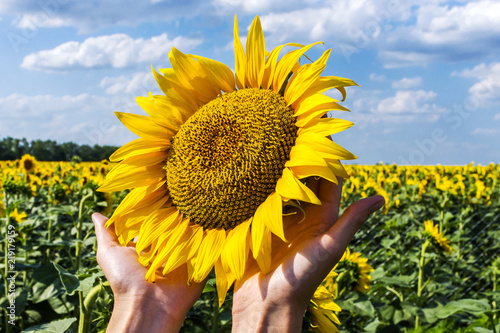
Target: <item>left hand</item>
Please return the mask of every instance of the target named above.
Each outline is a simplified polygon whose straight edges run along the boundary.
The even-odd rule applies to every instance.
[[[134,242],[129,246],[122,246],[118,241],[113,225],[106,229],[105,224],[108,218],[96,212],[92,217],[95,227],[98,245],[97,254],[97,260],[109,282],[113,292],[115,301],[113,312],[108,328],[108,332],[178,332],[188,311],[199,298],[204,287],[204,283],[193,283],[189,286],[186,266],[184,265],[163,277],[158,271],[156,278],[156,283],[152,283],[145,280],[147,269],[139,263]]]

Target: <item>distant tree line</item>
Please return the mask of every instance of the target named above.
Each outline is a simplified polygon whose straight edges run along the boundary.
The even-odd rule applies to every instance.
[[[59,144],[55,141],[51,140],[34,140],[30,142],[25,139],[18,139],[7,137],[0,140],[0,160],[14,160],[19,159],[25,154],[30,154],[40,161],[100,161],[109,157],[118,147],[114,146],[104,146],[94,145],[93,147],[88,145],[80,145],[71,142],[67,142]]]

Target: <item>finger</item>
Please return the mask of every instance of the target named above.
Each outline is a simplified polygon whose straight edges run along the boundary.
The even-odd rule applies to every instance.
[[[95,226],[95,230],[98,246],[102,249],[107,247],[111,245],[114,245],[119,243],[116,235],[114,231],[114,226],[110,226],[107,230],[105,224],[108,218],[99,213],[95,213],[91,216]]]
[[[357,232],[370,215],[379,209],[384,205],[385,201],[383,197],[379,195],[359,200],[349,206],[344,213],[332,227],[327,232],[322,238],[321,240],[328,252],[334,254],[334,257],[338,256],[337,261],[341,257],[347,246]]]
[[[330,218],[331,216],[331,221],[332,225],[338,218],[338,215],[341,198],[342,192],[342,188],[343,180],[341,177],[337,177],[338,185],[325,179],[321,179],[319,186],[319,190],[318,197],[323,204],[328,205],[327,207]]]
[[[317,195],[318,195],[319,189],[320,179],[321,179],[320,177],[312,176],[310,177],[308,177],[306,183],[307,187],[308,187]]]

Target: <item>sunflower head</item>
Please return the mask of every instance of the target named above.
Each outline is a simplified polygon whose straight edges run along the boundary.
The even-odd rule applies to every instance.
[[[311,300],[307,309],[306,318],[309,318],[310,324],[313,331],[323,333],[336,332],[340,332],[336,325],[340,325],[340,322],[335,312],[340,312],[341,308],[334,302],[334,294],[322,285],[320,285],[316,290]]]
[[[450,242],[445,236],[444,238],[444,233],[439,232],[439,228],[437,224],[430,220],[426,220],[424,223],[424,234],[431,242],[433,244],[440,248],[445,252],[449,254],[455,250],[450,246]]]
[[[26,221],[27,216],[26,212],[18,212],[17,208],[15,208],[14,211],[11,212],[10,217],[14,219],[17,223],[22,223],[25,219]]]
[[[20,166],[23,171],[27,174],[33,172],[36,166],[36,161],[35,157],[28,154],[24,154],[21,159],[20,162]]]
[[[368,259],[361,257],[361,253],[356,252],[352,252],[347,248],[335,269],[336,274],[326,279],[325,284],[326,287],[337,295],[349,290],[355,290],[366,294],[370,290],[371,284],[371,278],[370,273],[374,271],[373,267],[368,264]]]
[[[349,127],[353,124],[340,119],[324,117],[331,110],[347,111],[334,99],[322,93],[335,88],[345,97],[345,87],[356,84],[351,80],[334,76],[321,76],[331,51],[328,50],[314,62],[302,64],[300,59],[313,45],[286,44],[296,49],[279,56],[284,44],[267,53],[260,20],[257,16],[250,27],[245,50],[241,44],[235,16],[234,32],[235,74],[225,64],[196,55],[185,54],[175,48],[168,54],[172,67],[152,72],[164,94],[137,98],[137,102],[149,116],[115,113],[124,125],[140,137],[117,150],[110,158],[110,162],[119,162],[107,175],[101,191],[107,192],[131,190],[107,223],[114,223],[120,241],[124,244],[137,237],[136,247],[140,262],[149,268],[146,278],[154,282],[156,271],[166,274],[182,265],[186,266],[190,281],[201,282],[215,266],[219,296],[221,302],[232,283],[243,276],[249,251],[264,273],[270,269],[272,233],[286,241],[282,217],[282,205],[289,200],[320,204],[319,198],[304,184],[308,177],[320,177],[336,183],[338,177],[348,177],[339,160],[357,158],[328,137]]]

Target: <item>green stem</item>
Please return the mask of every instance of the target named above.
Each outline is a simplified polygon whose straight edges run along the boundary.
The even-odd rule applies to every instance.
[[[497,289],[497,268],[493,269],[493,293],[496,293]],[[496,318],[496,301],[494,300],[492,301],[493,319],[493,328],[495,331],[495,327],[494,322]]]
[[[52,238],[52,218],[49,218],[48,221],[48,225],[47,230],[48,228],[47,240],[49,246]],[[50,262],[51,250],[50,246],[47,248],[46,253],[46,262]],[[57,218],[57,214],[56,217],[54,218]]]
[[[219,301],[217,293],[215,293],[215,295],[213,305],[212,331],[213,333],[217,333],[218,331],[218,325],[220,312],[219,305]]]
[[[78,271],[80,267],[81,255],[81,242],[82,238],[83,220],[83,212],[84,202],[94,194],[90,192],[84,196],[80,201],[78,217],[77,226],[76,239],[77,239],[75,255],[76,259],[76,265],[75,270]]]
[[[80,313],[78,333],[88,333],[90,330],[90,326],[92,317],[92,313],[95,302],[103,285],[99,284],[91,289],[84,300],[83,295],[80,291],[79,296],[82,305],[80,308]]]
[[[9,301],[8,294],[8,283],[7,279],[8,269],[8,227],[10,224],[8,195],[7,191],[4,191],[5,197],[6,226],[5,230],[6,232],[4,239],[4,272],[3,277],[5,296]],[[5,322],[6,332],[8,333],[12,332],[12,326],[9,322],[9,318],[7,309],[5,309]]]
[[[81,255],[81,244],[83,221],[83,209],[85,200],[86,200],[94,194],[90,190],[90,192],[83,196],[80,202],[79,209],[77,225],[77,229],[76,238],[77,240],[75,254],[76,259],[75,266],[75,271],[78,272],[80,267]],[[79,327],[79,333],[88,332],[90,325],[90,318],[91,316],[85,306],[85,302],[82,291],[78,291],[79,301],[80,316]],[[90,295],[90,291],[88,296]]]
[[[426,240],[422,246],[421,257],[420,256],[419,267],[419,271],[417,289],[417,301],[419,306],[421,306],[421,298],[423,290],[425,286],[426,285],[422,285],[423,281],[424,270],[425,260],[425,251],[429,244],[429,240]],[[416,331],[419,327],[419,315],[417,315],[415,321],[415,329]]]
[[[497,333],[495,323],[494,316],[493,314],[489,314],[488,317],[492,325],[492,327],[493,333]]]
[[[443,232],[444,216],[444,204],[446,203],[446,199],[443,203],[443,207],[440,212],[440,217],[439,228],[439,232],[441,233]]]

